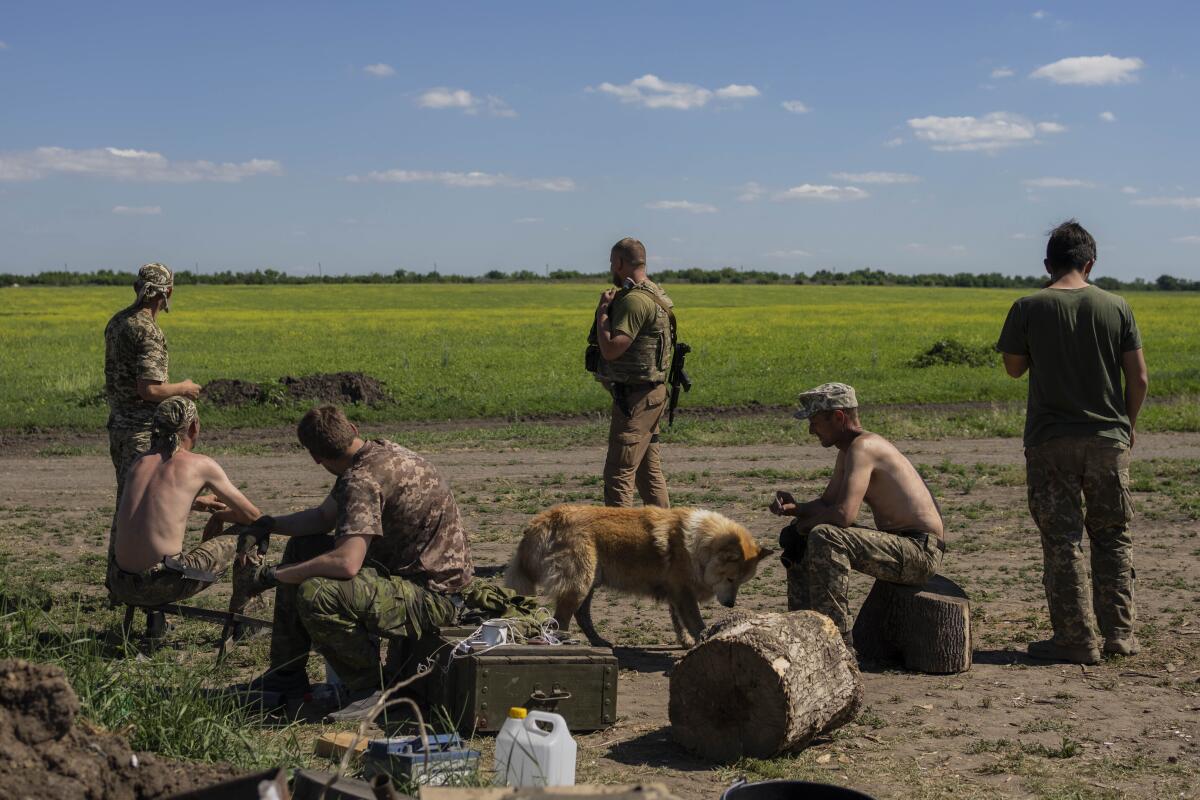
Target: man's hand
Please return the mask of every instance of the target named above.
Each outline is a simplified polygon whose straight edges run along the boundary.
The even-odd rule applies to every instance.
[[[770,504],[769,509],[771,513],[780,516],[796,516],[798,507],[792,494],[785,491],[777,491],[774,501]]]
[[[181,382],[176,385],[177,392],[177,396],[182,396],[194,401],[198,399],[202,386],[188,379]]]
[[[193,502],[192,507],[193,511],[209,513],[213,513],[227,510],[227,506],[219,500],[215,494],[198,495]]]
[[[597,320],[607,315],[608,309],[616,294],[616,289],[609,289],[601,294],[596,312]]]
[[[235,569],[233,577],[233,590],[230,603],[230,609],[238,613],[237,608],[244,608],[246,602],[258,595],[270,589],[277,587],[280,583],[276,576],[276,565],[257,564],[259,565],[249,565],[241,569]]]

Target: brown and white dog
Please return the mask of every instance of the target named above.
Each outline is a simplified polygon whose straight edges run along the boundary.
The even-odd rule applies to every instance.
[[[754,576],[759,562],[773,551],[760,547],[744,527],[715,512],[690,508],[619,508],[582,505],[557,505],[532,518],[506,572],[506,585],[528,596],[539,590],[554,601],[558,628],[566,631],[573,615],[593,646],[611,646],[596,633],[589,612],[594,588],[600,586],[667,601],[679,644],[690,649],[704,628],[698,604],[715,596],[723,606],[734,607],[739,587]]]

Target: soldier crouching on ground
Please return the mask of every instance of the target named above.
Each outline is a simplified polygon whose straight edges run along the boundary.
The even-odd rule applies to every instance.
[[[827,383],[801,394],[796,419],[809,419],[809,429],[824,447],[836,446],[839,451],[831,481],[818,499],[798,504],[789,492],[779,491],[769,510],[777,515],[797,518],[781,532],[782,560],[788,572],[788,610],[812,610],[830,616],[849,646],[853,646],[848,599],[850,569],[890,582],[908,585],[923,585],[938,572],[944,551],[943,524],[937,503],[916,469],[889,440],[861,428],[855,391],[846,384]],[[877,529],[853,527],[863,502],[871,508]]]
[[[1127,301],[1086,282],[1096,261],[1096,241],[1076,220],[1067,220],[1049,234],[1044,265],[1052,280],[1047,287],[1013,303],[997,343],[1009,375],[1016,379],[1029,372],[1027,416],[1024,434],[1029,509],[1042,537],[1044,580],[1053,638],[1028,644],[1028,654],[1034,658],[1092,664],[1100,660],[1096,627],[1106,655],[1130,655],[1139,651],[1135,631],[1135,580],[1129,524],[1133,516],[1129,472],[1136,420],[1149,388],[1139,328]],[[1090,544],[1091,582],[1082,541],[1086,529]]]
[[[192,452],[201,431],[195,404],[184,397],[172,397],[158,405],[153,417],[150,451],[136,460],[128,471],[115,525],[114,566],[110,573],[110,593],[117,602],[140,606],[154,606],[189,598],[221,578],[235,558],[236,539],[227,535],[208,539],[186,554],[182,553],[188,515],[199,492],[207,485],[227,508],[212,515],[217,521],[249,524],[261,516],[257,508],[231,483],[223,469],[213,459]]]
[[[290,537],[279,566],[259,565],[235,580],[235,590],[253,595],[277,586],[268,672],[239,689],[247,692],[278,693],[285,699],[300,699],[310,690],[305,666],[312,647],[330,662],[348,689],[347,705],[330,717],[339,721],[366,717],[378,701],[383,682],[378,638],[391,642],[428,633],[455,621],[461,600],[453,595],[471,583],[473,568],[466,534],[451,490],[428,460],[386,439],[364,441],[340,409],[329,405],[310,410],[298,424],[298,438],[315,462],[337,477],[332,492],[319,507],[259,522],[259,526]]]

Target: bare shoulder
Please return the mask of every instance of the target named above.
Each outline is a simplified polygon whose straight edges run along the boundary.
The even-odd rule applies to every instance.
[[[889,440],[878,434],[869,431],[865,431],[853,440],[846,451],[857,459],[866,458],[876,458],[896,451],[895,447]]]
[[[215,459],[205,455],[192,452],[178,453],[177,458],[182,457],[188,469],[207,478],[225,474],[223,470]]]

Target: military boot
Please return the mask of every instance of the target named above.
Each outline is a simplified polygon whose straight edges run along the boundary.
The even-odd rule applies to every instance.
[[[1128,656],[1137,654],[1140,650],[1140,645],[1137,639],[1132,633],[1127,636],[1120,638],[1114,638],[1106,639],[1103,648],[1104,655],[1113,655]]]
[[[1098,648],[1094,645],[1066,645],[1060,644],[1051,639],[1029,643],[1027,650],[1029,656],[1039,660],[1068,662],[1089,665],[1099,664],[1101,657]]]

